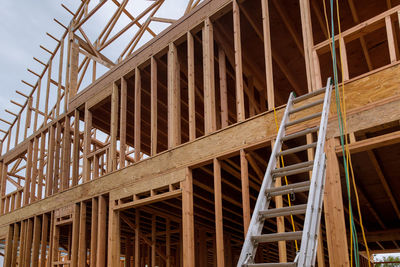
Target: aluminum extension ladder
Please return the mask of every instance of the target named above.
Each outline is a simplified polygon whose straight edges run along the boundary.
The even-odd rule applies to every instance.
[[[323,195],[325,181],[326,159],[324,148],[332,87],[330,77],[327,81],[326,87],[302,96],[296,97],[291,92],[278,133],[264,177],[241,253],[237,267],[263,267],[274,266],[278,267],[301,266],[315,266],[318,232],[320,224]],[[301,239],[301,245],[293,263],[254,263],[254,259],[259,243],[275,242]],[[265,219],[298,214],[306,214],[302,231],[266,234],[262,234]],[[307,204],[273,209],[268,209],[271,198],[275,196],[308,191]],[[277,168],[280,156],[306,150],[310,148],[315,148],[314,160]],[[317,142],[281,151],[283,142],[315,132],[319,132]],[[311,180],[291,184],[278,187],[274,187],[273,182],[276,177],[282,177],[304,173],[312,171],[312,176]],[[320,125],[288,135],[285,134],[286,128],[318,117],[321,118]],[[290,122],[290,115],[323,104],[323,111]],[[324,98],[295,108],[292,106],[303,101],[324,94]]]

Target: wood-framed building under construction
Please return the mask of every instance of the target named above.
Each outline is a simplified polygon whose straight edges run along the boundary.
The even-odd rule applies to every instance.
[[[3,120],[9,127],[2,139],[0,201],[0,235],[4,244],[4,266],[219,266],[235,266],[239,255],[276,134],[275,115],[279,123],[290,91],[300,95],[319,89],[327,78],[333,76],[328,1],[306,0],[218,0],[190,1],[184,16],[177,21],[154,17],[158,7],[165,1],[157,0],[135,19],[125,7],[128,1],[112,1],[118,9],[95,43],[86,35],[82,27],[107,1],[103,0],[90,9],[84,0],[76,12],[69,11],[73,17],[68,27],[57,21],[65,30],[54,51],[47,50],[51,57],[45,65],[42,74],[31,71],[39,78],[35,84],[23,82],[32,88],[31,94],[20,93],[27,98],[13,122]],[[335,31],[341,83],[340,90],[344,87],[348,137],[362,219],[355,217],[357,230],[363,222],[370,254],[400,251],[400,64],[400,1],[348,0],[339,3],[341,34]],[[347,194],[335,101],[333,95],[326,142],[327,170],[323,212],[317,258],[318,266],[349,266],[349,202]],[[101,50],[124,33],[124,28],[112,36],[113,28],[122,13],[132,20],[126,27],[138,25],[140,29],[115,62],[104,55]],[[259,261],[279,262],[292,261],[296,254],[295,243],[290,241],[260,246],[257,255]],[[271,232],[293,231],[289,218],[268,221],[266,229]],[[286,157],[284,163],[293,164],[310,157],[309,150]],[[172,24],[156,36],[149,27],[151,20]],[[369,260],[361,234],[359,240],[361,264],[367,266]],[[288,128],[293,133],[317,125],[316,119]],[[288,147],[313,142],[317,135],[310,134],[305,138],[294,139]],[[138,40],[146,31],[156,37],[137,49]],[[84,75],[91,70],[92,82],[85,88],[80,89]],[[103,76],[96,75],[96,63],[110,69]],[[277,197],[273,200],[277,207],[287,205],[287,198]],[[304,216],[294,216],[294,227],[301,227]],[[293,203],[303,203],[305,195],[295,194]],[[353,213],[358,205],[352,188]],[[298,177],[292,176],[288,182],[293,183]],[[286,182],[277,178],[276,185]],[[89,61],[94,67],[88,71]]]

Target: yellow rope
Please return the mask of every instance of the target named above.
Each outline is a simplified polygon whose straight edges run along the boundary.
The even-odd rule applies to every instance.
[[[345,136],[345,145],[347,160],[348,161],[347,168],[350,166],[350,171],[353,186],[355,194],[357,206],[359,217],[360,225],[362,232],[363,240],[365,245],[368,258],[369,259],[371,258],[370,257],[368,245],[366,240],[365,231],[362,220],[362,216],[361,213],[359,200],[355,178],[351,160],[351,155],[349,149],[349,145],[348,141],[347,134]],[[341,106],[343,110],[343,118],[345,134],[346,133],[348,132],[347,128],[346,113],[345,90],[343,74],[342,70],[342,83],[341,88],[342,86],[343,104]],[[336,0],[337,14],[339,37],[341,40],[341,25],[340,20],[339,5],[338,0]],[[339,42],[340,59],[341,63],[341,69],[343,70],[343,66],[342,51],[341,42]],[[368,266],[370,267],[371,265],[370,260],[368,260]]]
[[[279,132],[279,128],[276,111],[274,106],[274,115],[276,127],[277,134]],[[293,227],[293,232],[297,231],[296,230],[294,222],[293,215],[290,215],[291,219],[292,229]],[[280,157],[282,165],[282,169],[283,168],[285,167],[284,162],[283,156],[281,155]],[[291,206],[291,203],[290,196],[288,193],[287,195],[289,207]],[[298,244],[297,240],[295,240],[295,243],[296,251],[300,250],[298,248]],[[286,186],[288,183],[287,176],[284,176]]]
[[[356,200],[359,217],[360,225],[362,232],[363,240],[366,248],[368,259],[370,258],[369,250],[368,245],[366,241],[365,232],[362,221],[362,217],[361,213],[357,188],[355,181],[355,177],[353,169],[351,160],[351,156],[348,145],[349,144],[347,134],[343,137],[345,137],[345,149],[347,165],[347,171],[351,174],[351,178],[353,186],[355,193]],[[343,115],[343,121],[345,133],[348,133],[347,127],[346,114],[345,91],[343,72],[342,46],[339,40],[339,47],[340,61],[342,73],[342,80],[341,84],[342,90],[342,96],[343,100],[339,98],[342,111]],[[336,0],[337,18],[338,24],[339,38],[340,41],[342,37],[341,32],[340,14],[339,11],[339,5],[338,0]],[[323,0],[324,12],[326,24],[329,35],[330,35],[329,29],[329,25],[327,17],[325,0]],[[353,266],[353,255],[352,251],[353,249],[352,245],[350,245],[351,251],[350,256],[351,254],[351,266]],[[350,227],[350,244],[353,242],[352,237],[352,227]],[[350,212],[349,219],[351,223],[352,215]],[[368,261],[369,267],[371,266],[370,261]],[[332,56],[333,58],[332,47],[331,49]],[[351,204],[349,201],[349,208]],[[350,167],[350,173],[349,170],[349,165]]]

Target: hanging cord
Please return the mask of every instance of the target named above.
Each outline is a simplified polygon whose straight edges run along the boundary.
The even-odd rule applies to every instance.
[[[353,186],[354,192],[356,199],[357,208],[359,216],[360,225],[365,246],[368,258],[370,259],[369,248],[366,240],[365,231],[363,224],[362,217],[359,200],[357,186],[356,187],[355,177],[352,165],[351,156],[349,149],[349,144],[348,139],[346,134],[345,142],[346,141],[345,145],[347,161],[348,162],[347,166],[350,167],[350,173]],[[342,96],[343,102],[341,107],[343,108],[343,117],[344,127],[345,133],[348,133],[347,124],[346,104],[344,79],[342,73],[342,81],[341,85],[342,89]],[[336,0],[337,17],[339,34],[339,39],[342,39],[341,31],[340,14],[339,9],[339,5],[338,0]],[[341,66],[341,70],[343,70],[342,47],[341,41],[339,42],[339,46]],[[371,267],[370,260],[368,260],[369,267]]]
[[[351,160],[351,155],[349,151],[347,135],[343,134],[348,132],[347,127],[344,83],[343,72],[342,75],[342,81],[341,85],[342,89],[342,98],[340,97],[340,93],[338,85],[337,68],[336,60],[334,34],[332,36],[332,45],[330,45],[331,49],[335,79],[335,89],[339,126],[341,135],[340,136],[345,168],[346,182],[349,200],[349,217],[351,228],[350,226],[351,235],[350,233],[351,253],[351,267],[353,264],[353,245],[354,247],[354,257],[356,266],[359,266],[358,243],[355,224],[354,222],[351,204],[349,169],[349,165],[352,183],[354,189],[362,234],[368,257],[369,259],[370,257],[368,246],[366,241],[359,201],[355,178]],[[338,0],[336,0],[336,4],[339,35],[339,41],[341,38],[340,16],[339,9]],[[327,16],[325,1],[323,0],[324,12],[328,35],[330,35]],[[332,33],[334,33],[333,4],[333,0],[331,0],[331,13]],[[343,70],[342,49],[340,41],[339,44],[341,70]],[[369,267],[371,266],[368,260]]]
[[[274,109],[274,115],[276,127],[277,134],[279,130],[279,128],[276,111],[274,106],[273,111]],[[294,222],[293,215],[290,215],[291,219],[292,229],[293,227],[293,232],[297,231],[296,230]],[[285,166],[283,157],[281,154],[280,159],[283,169]],[[291,205],[291,201],[290,196],[288,193],[287,195],[289,208]],[[296,239],[295,242],[296,251],[299,251],[298,247],[298,243]],[[284,176],[286,186],[288,183],[287,176]]]

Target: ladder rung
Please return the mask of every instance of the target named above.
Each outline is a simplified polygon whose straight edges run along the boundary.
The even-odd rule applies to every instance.
[[[291,114],[307,109],[311,107],[316,106],[323,103],[324,101],[324,99],[320,99],[316,101],[315,101],[299,107],[291,110],[289,113],[290,114]]]
[[[313,143],[304,145],[289,149],[281,151],[282,152],[277,153],[277,157],[286,155],[295,153],[306,150],[310,148],[315,148],[317,144],[317,142],[315,142]]]
[[[301,204],[303,205],[298,205],[287,207],[278,208],[269,210],[261,211],[260,212],[260,217],[262,217],[264,219],[273,218],[283,216],[294,215],[303,214],[305,213],[307,208],[307,204]]]
[[[326,91],[326,87],[324,87],[322,88],[317,90],[301,96],[297,97],[293,99],[293,103],[297,103],[301,101],[305,100],[314,96],[324,93]]]
[[[310,181],[306,181],[304,182],[296,183],[278,187],[274,187],[267,190],[266,189],[266,194],[267,194],[272,197],[274,196],[283,195],[291,193],[304,192],[309,190],[310,185]]]
[[[285,141],[293,139],[298,137],[303,136],[307,134],[317,132],[319,130],[319,126],[317,126],[315,127],[306,129],[292,134],[282,137],[282,142]]]
[[[276,174],[282,172],[293,170],[299,169],[305,167],[309,167],[307,166],[313,165],[314,161],[312,159],[311,161],[303,162],[291,165],[281,168],[275,169],[271,171],[272,174]]]
[[[259,263],[245,264],[242,266],[247,267],[295,267],[297,263],[291,262],[288,263]]]
[[[297,231],[295,232],[286,232],[280,233],[266,234],[252,237],[253,241],[266,243],[269,242],[285,241],[294,240],[300,240],[302,236],[302,231]]]
[[[289,171],[280,172],[272,175],[274,176],[272,177],[281,177],[295,175],[312,171],[313,167],[314,166],[307,166],[309,167],[305,167]]]
[[[286,123],[286,127],[287,127],[297,124],[313,119],[319,117],[321,117],[322,113],[323,112],[320,112],[313,114],[302,118],[297,120],[288,122]]]

